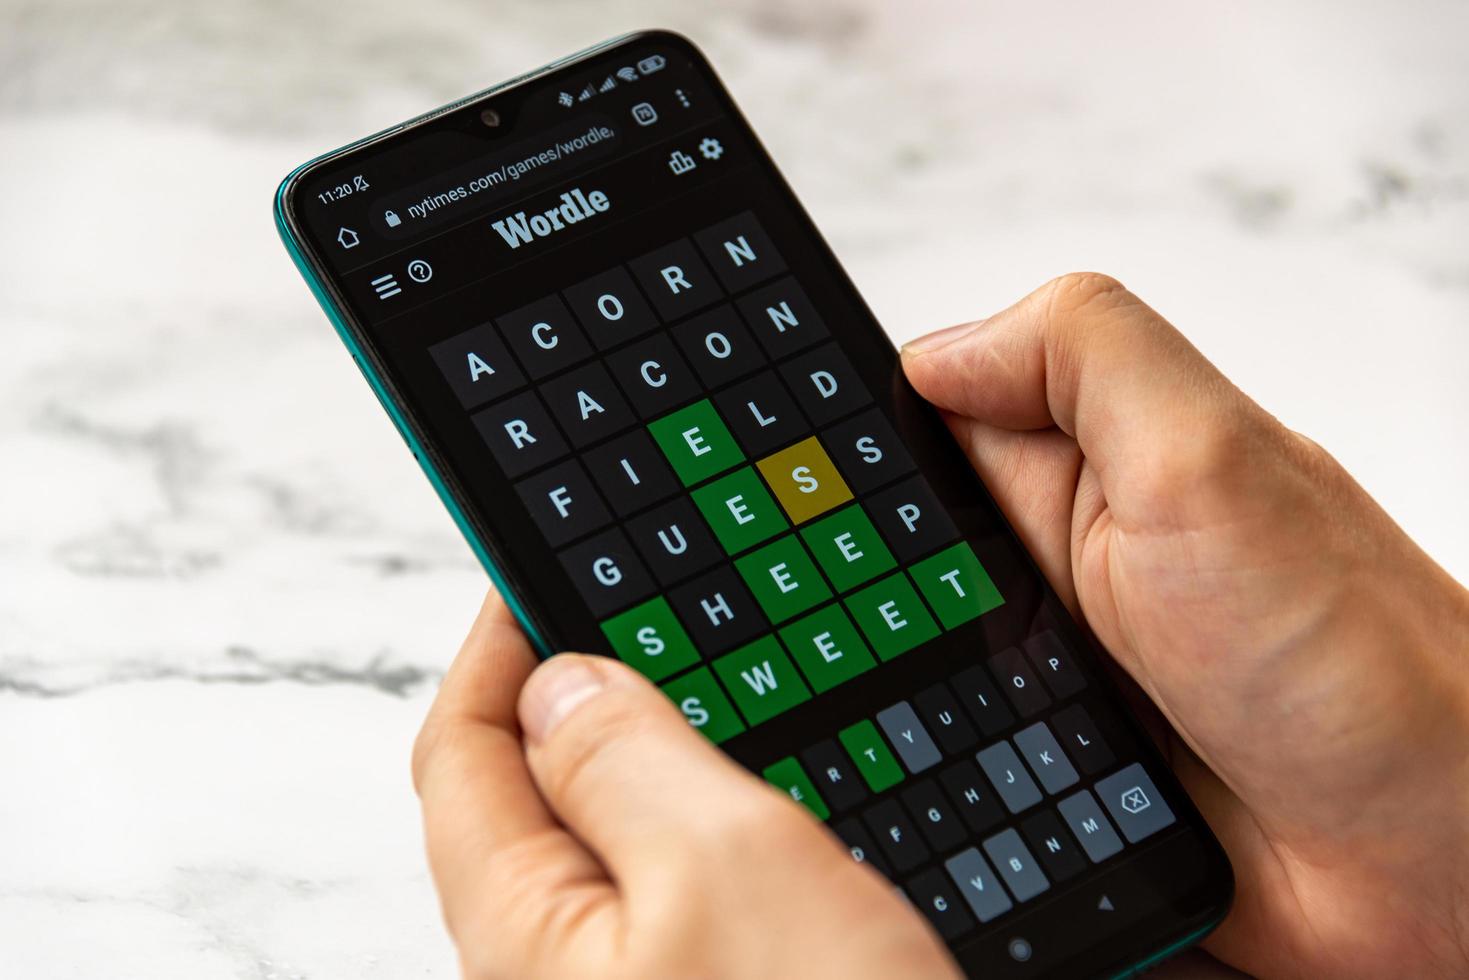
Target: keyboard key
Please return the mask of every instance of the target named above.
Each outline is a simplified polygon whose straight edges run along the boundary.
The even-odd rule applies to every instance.
[[[977,848],[971,847],[946,861],[944,867],[974,914],[982,923],[989,922],[1012,908],[1013,904],[1001,886],[997,877]]]
[[[656,420],[648,426],[649,432],[685,486],[697,483],[731,468],[743,461],[743,455],[712,403],[705,399]]]
[[[876,663],[854,627],[839,605],[831,604],[781,629],[780,638],[790,651],[813,688],[819,694],[875,667]]]
[[[806,550],[795,535],[785,535],[735,561],[735,565],[768,618],[774,623],[780,623],[830,598],[832,594]],[[840,651],[823,641],[817,640],[823,654],[829,662],[840,657]]]
[[[540,393],[562,430],[576,447],[583,447],[603,439],[633,425],[636,419],[603,365],[594,361],[541,384]]]
[[[855,492],[862,493],[887,483],[916,468],[912,458],[880,409],[874,408],[824,431],[821,438]]]
[[[1050,880],[1056,883],[1068,879],[1086,868],[1087,862],[1081,851],[1063,826],[1055,811],[1043,810],[1028,817],[1021,823],[1020,830],[1034,852],[1039,858]]]
[[[1017,647],[1011,647],[989,659],[987,665],[1018,712],[1023,717],[1034,715],[1048,706],[1052,701]]]
[[[626,270],[620,266],[584,280],[562,292],[568,305],[598,350],[605,350],[645,334],[658,326],[658,321]]]
[[[960,709],[956,700],[947,687],[941,684],[937,684],[919,693],[913,700],[916,712],[947,755],[957,754],[971,748],[978,740],[978,736]]]
[[[872,398],[850,363],[835,344],[828,344],[783,364],[780,370],[806,416],[818,425],[824,425],[869,403]]]
[[[834,825],[832,829],[846,845],[853,859],[860,864],[867,864],[885,876],[891,876],[891,869],[874,844],[871,837],[856,817],[851,817]]]
[[[910,819],[903,811],[896,799],[888,799],[868,809],[863,815],[864,822],[874,835],[881,849],[897,871],[907,871],[917,866],[929,857],[929,851]]]
[[[766,361],[761,350],[732,306],[721,306],[685,322],[670,332],[707,389],[720,387],[763,367]]]
[[[966,833],[961,821],[934,781],[924,780],[906,788],[900,793],[900,797],[931,846],[936,852],[943,852],[959,845],[966,839]]]
[[[655,418],[698,397],[702,390],[691,369],[676,350],[672,340],[666,334],[658,333],[607,355],[606,365],[640,416],[645,419]]]
[[[515,489],[549,544],[555,547],[570,541],[610,522],[611,516],[579,461],[574,457],[515,484]]]
[[[796,802],[804,806],[819,819],[824,821],[829,818],[830,812],[809,778],[798,762],[793,757],[787,757],[763,769],[762,777],[769,783],[787,793]]]
[[[838,735],[839,740],[874,793],[881,792],[900,782],[903,778],[903,771],[880,736],[875,725],[871,721],[863,720],[841,731]]]
[[[1077,782],[1079,777],[1052,734],[1043,722],[1038,722],[1014,734],[1013,741],[1047,793],[1055,794]]]
[[[1004,815],[997,793],[984,781],[975,765],[967,760],[961,760],[944,769],[938,777],[965,823],[973,833],[982,833],[1002,822]]]
[[[591,346],[559,296],[551,295],[496,318],[496,325],[519,361],[532,379],[542,379],[592,356]]]
[[[940,630],[919,599],[906,575],[899,571],[847,596],[843,602],[881,659],[887,661],[939,635]]]
[[[602,622],[600,627],[618,658],[656,682],[700,661],[699,654],[664,597],[657,596],[642,604]]]
[[[645,430],[639,429],[625,434],[585,453],[582,458],[598,488],[615,513],[624,517],[678,492],[680,485],[665,459]]]
[[[759,460],[756,465],[785,511],[792,524],[800,524],[852,499],[852,493],[836,469],[817,437],[809,436],[795,444]]]
[[[534,391],[525,391],[476,413],[471,419],[505,475],[512,479],[566,455],[569,451],[566,441],[552,421],[548,412]]]
[[[1014,722],[1014,717],[1007,704],[1001,697],[993,682],[981,666],[972,666],[955,675],[951,682],[962,704],[966,707],[984,735],[992,737],[1009,728]]]
[[[747,211],[696,233],[694,239],[726,289],[733,292],[746,288],[785,270],[785,261],[751,212]]]
[[[788,526],[780,510],[752,467],[745,467],[694,490],[691,497],[727,553],[736,554],[784,532]]]
[[[811,773],[820,794],[837,810],[847,809],[867,798],[868,792],[851,760],[842,750],[835,740],[827,739],[801,752],[801,760]]]
[[[984,851],[1017,901],[1023,902],[1047,890],[1049,882],[1015,830],[1008,829],[984,841],[982,845]]]
[[[717,745],[746,729],[738,714],[707,667],[700,667],[662,686],[664,692],[679,708],[691,725]]]
[[[570,579],[595,616],[601,616],[645,598],[655,590],[653,580],[621,529],[612,528],[557,554]]]
[[[922,477],[915,475],[865,501],[877,526],[900,561],[910,561],[960,538],[959,531],[927,482]]]
[[[671,591],[668,599],[705,655],[721,653],[749,640],[768,629],[768,624],[733,568],[727,565],[722,565]]]
[[[1069,707],[1051,716],[1050,723],[1068,753],[1084,773],[1094,774],[1111,766],[1115,760],[1113,753],[1082,706],[1078,704]]]
[[[973,925],[973,921],[950,880],[939,869],[931,869],[920,874],[908,882],[905,889],[917,908],[928,918],[940,935],[947,939],[953,939],[967,931]]]
[[[722,298],[722,292],[710,270],[687,239],[681,239],[631,261],[629,265],[637,282],[650,297],[657,312],[666,321],[675,320],[711,304]]]
[[[724,555],[709,529],[688,498],[679,497],[629,520],[625,526],[628,536],[661,585],[670,586],[714,565],[723,559]]]
[[[951,629],[999,606],[1004,601],[968,542],[961,542],[909,567],[908,571],[946,629]]]
[[[509,354],[502,340],[491,325],[486,323],[430,346],[429,353],[465,408],[473,408],[515,390],[525,383],[524,376]]]
[[[749,725],[757,725],[809,699],[810,693],[773,636],[765,636],[712,663],[713,670],[731,694]]]
[[[809,425],[775,371],[765,371],[714,396],[714,402],[747,454],[752,457],[762,456],[808,433]]]
[[[1041,794],[1010,744],[1002,741],[979,752],[976,758],[981,768],[1011,813],[1018,813],[1041,801]]]
[[[893,568],[896,563],[859,503],[852,504],[803,528],[800,534],[837,591],[844,592]]]
[[[811,345],[828,336],[828,330],[803,291],[793,278],[787,277],[754,291],[737,301],[739,311],[771,358],[779,359]]]
[[[1094,790],[1128,841],[1135,843],[1174,823],[1176,818],[1142,765],[1135,763],[1096,783]]]
[[[899,702],[879,712],[877,716],[878,723],[896,749],[909,772],[916,774],[937,764],[942,756],[908,702]]]
[[[1123,845],[1090,792],[1083,790],[1063,800],[1058,805],[1059,811],[1074,835],[1080,842],[1088,857],[1093,863],[1097,863],[1122,850]]]
[[[1072,653],[1066,648],[1058,634],[1051,629],[1025,640],[1024,647],[1026,654],[1057,699],[1063,699],[1083,689],[1087,684],[1078,666]]]

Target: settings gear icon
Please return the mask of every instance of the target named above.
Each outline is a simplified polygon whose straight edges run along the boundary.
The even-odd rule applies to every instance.
[[[716,139],[712,137],[707,137],[699,143],[699,150],[704,159],[711,160],[717,160],[723,155],[724,149],[721,143]]]

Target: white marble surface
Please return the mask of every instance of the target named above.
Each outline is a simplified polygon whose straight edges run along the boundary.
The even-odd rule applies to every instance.
[[[1084,266],[1116,273],[1173,319],[1253,396],[1333,450],[1406,528],[1461,580],[1468,578],[1469,370],[1469,8],[1461,3],[1004,4],[692,3],[248,2],[0,0],[0,792],[0,972],[9,977],[300,978],[452,976],[455,966],[423,868],[406,758],[416,726],[486,581],[279,248],[267,209],[277,179],[313,153],[626,28],[673,25],[704,44],[896,337],[988,312],[1055,273]]]

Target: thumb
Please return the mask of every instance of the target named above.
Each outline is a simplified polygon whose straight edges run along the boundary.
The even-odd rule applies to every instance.
[[[522,691],[519,708],[530,770],[544,798],[562,823],[594,851],[617,882],[635,884],[639,875],[655,874],[691,848],[728,849],[727,829],[740,820],[791,819],[799,808],[740,767],[696,731],[661,691],[628,666],[606,657],[562,653],[536,668]]]
[[[1200,461],[1200,453],[1218,451],[1219,419],[1238,418],[1240,406],[1254,406],[1170,324],[1114,279],[1091,272],[1056,278],[1011,307],[979,323],[951,328],[909,343],[902,351],[905,373],[918,392],[940,408],[1006,430],[1033,430],[1056,426],[1074,438],[1097,471],[1114,505],[1125,505],[1129,494],[1169,475],[1157,471],[1160,461],[1177,471],[1187,471]]]

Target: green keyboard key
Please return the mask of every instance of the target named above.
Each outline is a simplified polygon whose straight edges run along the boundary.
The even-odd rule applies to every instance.
[[[797,802],[803,805],[821,820],[829,819],[830,813],[814,786],[798,762],[793,757],[786,757],[763,770],[762,776],[765,780],[788,794]]]
[[[864,720],[841,731],[838,735],[838,739],[851,757],[865,780],[873,792],[880,792],[903,780],[903,771],[871,721]]]

